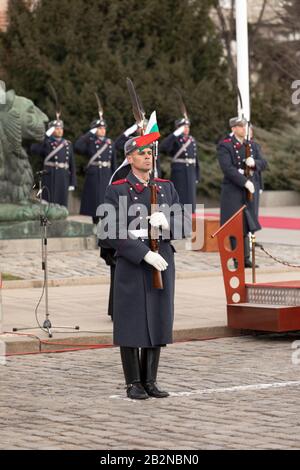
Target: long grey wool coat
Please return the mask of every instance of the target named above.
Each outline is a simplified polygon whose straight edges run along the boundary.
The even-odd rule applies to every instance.
[[[245,174],[245,145],[241,144],[233,135],[220,142],[217,150],[219,163],[224,175],[221,192],[221,224],[223,224],[239,209],[245,204],[247,205],[244,215],[244,236],[249,232],[254,232],[261,229],[258,219],[258,211],[256,208],[256,194],[251,202],[247,200],[247,191],[244,186],[247,180]],[[259,189],[258,182],[258,175],[267,167],[267,162],[263,159],[258,146],[251,141],[250,146],[251,155],[255,161],[255,167],[252,175],[249,179],[253,182],[258,195]]]
[[[159,147],[159,151],[167,154],[172,157],[171,170],[171,179],[179,196],[180,202],[183,204],[192,204],[193,212],[196,210],[196,196],[197,184],[200,180],[200,169],[198,155],[197,143],[194,137],[181,135],[176,137],[174,134],[171,134],[162,141]]]
[[[105,202],[116,209],[117,218],[115,224],[111,215],[97,213],[102,217],[98,230],[99,244],[104,248],[110,247],[116,250],[116,266],[114,286],[113,314],[114,330],[114,344],[129,347],[153,347],[172,343],[172,333],[174,314],[174,286],[175,280],[174,249],[170,242],[175,236],[182,239],[183,235],[180,225],[186,220],[186,232],[190,231],[190,222],[189,217],[179,203],[178,195],[172,183],[167,180],[155,179],[160,209],[167,217],[168,207],[176,203],[175,215],[171,215],[170,220],[171,234],[168,239],[159,241],[159,253],[164,257],[168,264],[168,268],[162,274],[164,289],[160,290],[152,288],[152,267],[142,259],[150,249],[147,232],[148,228],[148,221],[146,217],[150,214],[150,188],[143,185],[131,171],[126,178],[115,182],[106,189]],[[109,222],[117,227],[116,233],[105,239]],[[134,238],[131,231],[133,219],[138,220],[133,230],[139,230],[143,229],[145,233],[135,231]],[[128,209],[130,215],[134,208],[135,214],[128,216],[128,221],[122,221]],[[119,234],[123,231],[125,239],[121,239]]]
[[[44,159],[44,170],[48,172],[43,175],[42,182],[43,187],[45,187],[41,197],[51,203],[55,203],[68,207],[68,190],[69,186],[76,186],[76,172],[75,161],[73,153],[73,148],[71,142],[63,138],[61,139],[56,139],[52,137],[45,137],[44,142],[33,144],[31,146],[31,154],[39,156]],[[52,155],[48,162],[46,160],[52,153]],[[65,164],[64,168],[60,167]],[[63,143],[63,147],[59,148]]]
[[[98,205],[103,203],[106,188],[109,183],[111,177],[116,168],[116,154],[112,140],[107,137],[100,138],[89,132],[77,140],[74,145],[75,152],[86,157],[87,161],[85,182],[83,188],[81,201],[80,214],[95,217]],[[101,151],[102,147],[105,149],[100,155],[91,162],[94,156]]]

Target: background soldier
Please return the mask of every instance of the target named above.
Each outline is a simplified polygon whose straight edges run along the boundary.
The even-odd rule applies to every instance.
[[[70,141],[64,139],[64,125],[62,120],[57,119],[49,123],[44,142],[31,145],[31,153],[44,158],[44,170],[47,172],[43,176],[42,184],[48,188],[43,191],[43,198],[51,203],[56,203],[68,207],[68,191],[74,190],[76,185],[76,175],[75,162],[72,145]]]
[[[130,127],[123,132],[122,134],[117,137],[115,141],[115,145],[116,151],[121,153],[123,157],[123,155],[125,143],[132,138],[133,135],[141,135],[141,132],[136,123]]]
[[[150,147],[138,149],[136,138],[132,138],[125,144],[125,154],[131,166],[131,170],[126,178],[115,182],[107,188],[105,202],[113,206],[117,214],[117,220],[108,218],[108,225],[114,221],[117,225],[117,234],[106,239],[104,220],[100,225],[100,245],[112,247],[116,250],[117,256],[114,290],[114,343],[120,347],[123,369],[127,386],[127,397],[134,399],[145,399],[151,396],[159,398],[168,396],[167,392],[161,391],[156,384],[156,380],[161,346],[172,342],[174,287],[175,276],[174,257],[174,250],[170,242],[170,235],[159,242],[159,253],[151,251],[148,236],[148,227],[147,214],[150,214],[151,196],[149,184],[149,177],[152,166],[152,151]],[[172,182],[156,178],[155,183],[159,205],[163,209],[180,201]],[[177,205],[179,212],[169,218],[162,212],[156,212],[149,217],[151,226],[166,229],[173,227],[176,216],[182,221],[182,207]],[[160,290],[152,287],[152,268],[162,272],[164,289]],[[139,225],[136,230],[128,230],[129,225],[136,217],[128,215],[134,207],[137,211]],[[127,239],[117,239],[122,229],[127,235]],[[121,195],[127,200],[127,207],[121,205]],[[138,354],[141,347],[141,356]]]
[[[98,221],[96,214],[97,208],[104,200],[104,195],[112,174],[115,170],[116,164],[116,155],[112,140],[106,136],[106,132],[107,124],[103,118],[95,121],[91,124],[89,132],[78,139],[75,143],[74,148],[76,152],[88,158],[88,162],[86,166],[86,176],[81,201],[80,214],[91,216],[95,225]]]
[[[249,240],[248,233],[253,232],[261,229],[258,219],[255,204],[255,197],[251,202],[247,196],[247,192],[254,195],[255,191],[259,189],[257,185],[257,175],[266,168],[267,164],[258,151],[258,147],[251,142],[245,141],[247,127],[247,120],[236,117],[229,120],[229,124],[233,133],[230,137],[223,140],[218,146],[217,150],[219,163],[224,175],[221,193],[221,224],[223,224],[239,209],[246,203],[247,207],[244,212],[244,243],[245,267],[253,267],[250,258]],[[246,160],[246,144],[250,145],[250,155]],[[250,170],[250,176],[246,177],[245,172],[247,166]],[[235,242],[231,239],[232,248],[235,249]]]
[[[162,141],[159,148],[160,151],[172,156],[171,171],[171,179],[178,193],[181,204],[191,204],[194,213],[196,209],[196,196],[197,184],[200,179],[200,170],[198,157],[196,140],[190,135],[190,120],[185,117],[176,121],[175,124],[176,130]]]

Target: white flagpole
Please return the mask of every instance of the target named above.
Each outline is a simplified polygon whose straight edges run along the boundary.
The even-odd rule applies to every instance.
[[[247,0],[236,0],[236,31],[237,53],[237,81],[239,89],[241,93],[243,104],[243,109],[245,117],[249,122],[250,118],[250,90],[249,67],[248,37],[248,25],[247,4]],[[241,115],[240,104],[238,99],[238,115]]]

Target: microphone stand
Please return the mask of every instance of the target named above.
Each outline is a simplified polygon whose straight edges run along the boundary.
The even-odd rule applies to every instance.
[[[39,189],[37,195],[39,197],[40,209],[40,218],[41,236],[42,258],[42,269],[44,273],[44,283],[43,288],[45,291],[45,319],[41,328],[40,324],[39,327],[17,328],[13,328],[12,332],[21,331],[35,329],[40,328],[48,333],[49,338],[53,338],[52,328],[57,328],[77,330],[81,329],[78,325],[74,327],[68,326],[53,327],[49,318],[50,315],[49,310],[48,281],[48,247],[47,228],[50,223],[47,217],[47,210],[45,214],[43,210],[42,196],[43,190],[48,188],[46,186],[42,186],[42,175],[48,173],[48,172],[44,170],[35,173],[39,176]],[[39,305],[39,302],[36,311],[36,313]],[[37,321],[39,325],[38,319]]]

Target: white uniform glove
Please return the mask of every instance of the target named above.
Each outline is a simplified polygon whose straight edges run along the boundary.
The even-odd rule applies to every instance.
[[[137,128],[137,124],[135,124],[133,125],[127,129],[125,130],[124,135],[127,137],[131,135],[135,132],[136,132]]]
[[[165,230],[169,228],[169,224],[166,217],[163,212],[154,212],[152,215],[147,217],[148,218],[151,225],[153,227],[157,228],[162,227],[162,229],[166,229]]]
[[[249,180],[245,183],[245,188],[252,194],[256,193],[255,192],[255,188],[253,183]]]
[[[156,269],[159,271],[163,271],[167,269],[168,264],[164,258],[158,253],[151,251],[149,251],[145,256],[144,258],[145,262],[146,262],[151,265]]]
[[[74,191],[75,190],[75,186],[69,186],[68,189],[68,191]]]
[[[89,131],[93,134],[97,134],[96,133],[98,129],[99,128],[94,128]]]
[[[253,157],[249,157],[245,160],[247,161],[245,162],[248,167],[254,168],[255,166],[255,161]]]
[[[46,133],[46,134],[49,138],[53,133],[55,129],[55,127],[53,126],[47,130]]]
[[[178,137],[179,135],[183,134],[184,130],[184,126],[182,126],[180,127],[173,132],[173,135]]]

